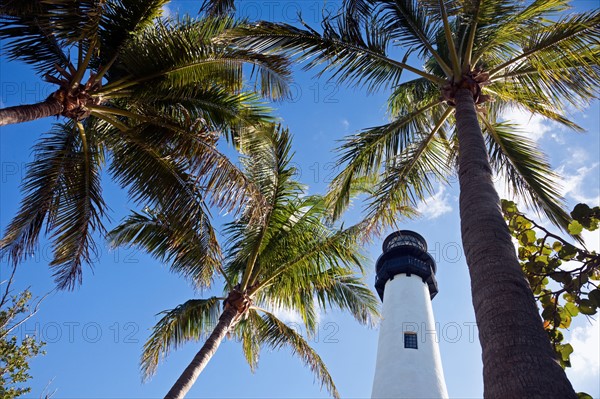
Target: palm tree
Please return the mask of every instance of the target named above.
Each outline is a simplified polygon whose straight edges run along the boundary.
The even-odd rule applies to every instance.
[[[74,2],[37,0],[1,2],[0,38],[5,40],[4,53],[8,58],[32,65],[38,74],[57,86],[56,91],[40,103],[10,107],[0,110],[0,126],[50,116],[60,116],[66,118],[38,142],[34,149],[35,159],[30,165],[23,185],[25,194],[20,210],[9,225],[0,244],[1,254],[16,263],[33,251],[45,224],[53,242],[54,256],[51,262],[59,288],[73,288],[82,279],[82,263],[90,263],[96,249],[93,234],[104,232],[103,223],[108,210],[101,193],[100,174],[107,161],[113,178],[129,191],[131,198],[142,204],[168,206],[182,214],[202,216],[204,199],[227,209],[238,208],[253,191],[243,174],[216,149],[216,141],[222,134],[230,141],[249,126],[271,119],[260,95],[242,90],[244,82],[243,65],[252,64],[263,96],[275,98],[285,95],[288,73],[286,60],[278,56],[268,56],[213,43],[213,37],[239,24],[230,18],[216,18],[168,20],[159,18],[165,0],[91,0]],[[199,181],[195,186],[187,183],[190,175]],[[205,187],[201,193],[195,188],[201,184]]]
[[[305,25],[304,30],[284,24],[263,22],[231,32],[226,36],[237,45],[271,54],[286,54],[307,61],[306,69],[322,66],[320,74],[330,72],[337,82],[366,87],[370,92],[391,89],[388,105],[392,119],[390,123],[368,129],[348,139],[341,150],[340,163],[346,166],[334,181],[329,199],[337,216],[347,206],[352,192],[369,185],[371,196],[367,218],[372,229],[393,223],[399,211],[409,208],[432,192],[434,179],[445,180],[455,164],[458,169],[462,239],[470,274],[472,295],[483,355],[485,396],[492,398],[519,397],[576,397],[572,387],[554,356],[529,286],[520,269],[507,227],[502,219],[498,195],[492,181],[493,172],[504,173],[511,188],[531,205],[544,213],[555,223],[564,228],[569,220],[548,162],[535,145],[507,123],[498,122],[502,111],[513,106],[577,130],[582,130],[562,113],[567,106],[583,107],[598,96],[600,84],[600,11],[563,15],[570,2],[563,0],[517,2],[494,0],[347,0],[341,14],[324,20],[322,34]],[[406,51],[397,58],[398,46]],[[403,79],[403,74],[410,74],[411,80]]]
[[[239,93],[242,82],[239,77],[243,63],[251,63],[257,68],[263,95],[277,99],[286,93],[286,60],[211,44],[211,38],[239,23],[230,18],[208,18],[197,20],[186,18],[174,21],[159,18],[168,0],[143,1],[139,0],[87,0],[74,2],[34,0],[25,2],[9,1],[0,5],[0,39],[8,41],[4,48],[9,59],[22,61],[33,66],[38,74],[58,87],[47,99],[39,103],[9,107],[0,110],[0,126],[60,115],[72,120],[80,121],[91,115],[131,117],[127,104],[132,102],[166,100],[185,100],[198,93],[193,90],[194,86],[200,86],[206,91],[211,87],[210,82],[219,84],[220,88]],[[165,90],[170,90],[170,97],[166,95]],[[123,111],[125,116],[115,112]]]
[[[167,212],[134,213],[109,234],[114,246],[133,245],[141,247],[157,258],[171,263],[171,269],[188,277],[199,287],[206,288],[217,273],[225,280],[225,296],[190,300],[165,313],[145,345],[141,363],[144,377],[154,374],[160,359],[185,342],[206,338],[202,347],[168,393],[166,398],[184,398],[227,334],[231,333],[241,339],[244,354],[252,369],[256,368],[261,345],[276,349],[286,345],[308,365],[322,385],[335,397],[339,395],[323,361],[300,334],[276,317],[274,310],[281,309],[299,312],[309,335],[315,332],[318,310],[332,307],[348,310],[360,323],[370,323],[377,314],[378,301],[355,272],[363,260],[359,248],[360,225],[336,231],[324,223],[327,213],[324,198],[317,196],[304,196],[304,188],[294,179],[295,169],[291,166],[290,139],[288,131],[271,125],[244,139],[240,146],[245,155],[243,162],[248,177],[258,188],[265,201],[261,204],[251,201],[239,219],[227,225],[224,231],[227,238],[223,257],[212,229],[202,220],[192,220],[185,224]]]

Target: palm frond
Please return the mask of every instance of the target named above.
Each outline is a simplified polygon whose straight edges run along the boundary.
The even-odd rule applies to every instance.
[[[127,103],[129,109],[152,121],[159,121],[162,115],[169,115],[176,118],[183,110],[189,114],[189,118],[195,121],[202,121],[202,125],[197,127],[218,131],[231,142],[235,142],[236,138],[252,127],[262,123],[269,123],[272,119],[270,110],[257,94],[249,91],[235,93],[218,86],[212,85],[206,87],[195,85],[177,89],[173,88],[169,89],[158,86],[141,88],[130,93]]]
[[[153,328],[152,334],[144,345],[141,363],[143,378],[148,379],[155,373],[160,361],[168,355],[172,349],[176,349],[186,342],[199,340],[214,329],[217,324],[221,310],[220,299],[215,296],[207,299],[189,300],[173,309],[168,311],[160,312],[163,316]]]
[[[332,231],[323,226],[322,220],[326,216],[322,214],[320,227],[308,219],[303,223],[304,229],[298,229],[290,238],[298,238],[292,242],[284,239],[281,246],[274,245],[269,251],[283,253],[285,248],[286,256],[272,256],[259,257],[264,271],[253,289],[258,302],[270,308],[286,309],[296,312],[301,316],[309,334],[314,332],[317,307],[314,298],[327,298],[328,302],[343,309],[349,309],[359,321],[366,322],[373,314],[367,315],[374,308],[369,301],[367,289],[354,274],[356,269],[362,270],[364,262],[360,243],[364,237],[363,225],[358,225],[338,231]],[[346,278],[355,279],[357,291],[353,293],[354,303],[344,302],[341,290]],[[351,290],[356,287],[349,285],[345,287]]]
[[[502,97],[506,97],[525,103],[541,103],[548,109],[558,112],[568,103],[578,108],[582,108],[588,105],[592,99],[599,96],[598,82],[600,82],[600,46],[598,42],[600,38],[600,23],[599,21],[596,35],[588,34],[582,34],[574,39],[570,38],[545,49],[541,49],[537,52],[492,78],[493,84],[489,86],[489,90],[498,93]]]
[[[134,39],[129,41],[119,57],[120,65],[130,77],[126,85],[121,85],[121,90],[131,86],[151,84],[158,87],[177,89],[198,85],[208,86],[217,85],[223,89],[238,92],[242,89],[243,66],[247,64],[254,68],[259,78],[259,86],[264,95],[273,98],[285,97],[288,92],[287,84],[290,76],[289,63],[284,57],[264,54],[248,49],[237,49],[215,41],[218,36],[240,24],[231,18],[209,18],[198,20],[186,18],[180,21],[162,20],[157,22]],[[109,83],[104,90],[116,90],[114,86]]]
[[[254,309],[250,309],[240,321],[236,325],[234,331],[238,338],[241,339],[242,348],[243,352],[252,372],[255,372],[258,367],[258,362],[259,360],[261,347],[260,346],[259,327],[262,323],[259,316]]]
[[[55,65],[64,68],[70,65],[68,47],[76,43],[80,46],[80,51],[86,51],[92,42],[96,42],[100,24],[106,2],[102,0],[84,0],[75,2],[67,0],[55,0],[51,1],[33,0],[27,5],[16,5],[17,1],[3,2],[0,20],[0,38],[11,40],[7,48],[10,59],[18,59],[34,65],[38,72],[49,72],[55,69]]]
[[[388,112],[393,118],[397,118],[402,115],[412,113],[419,109],[432,104],[436,104],[441,102],[440,95],[440,91],[439,87],[428,80],[423,78],[419,78],[404,82],[394,88],[388,99]]]
[[[128,45],[127,43],[150,26],[162,13],[164,7],[170,0],[114,0],[106,3],[99,26],[100,29],[99,34],[100,48],[102,49],[93,63],[96,69],[101,69],[106,67],[113,63],[121,50]]]
[[[189,279],[199,288],[209,288],[222,262],[221,251],[217,241],[215,232],[210,223],[209,216],[205,215],[199,219],[189,220],[185,223],[167,212],[146,210],[145,214],[134,212],[109,233],[108,237],[112,246],[133,246],[141,248],[163,263],[170,264],[171,270]]]
[[[275,206],[279,202],[284,202],[297,196],[301,191],[303,186],[295,180],[296,170],[292,163],[293,152],[291,146],[292,137],[288,129],[276,124],[265,124],[257,127],[252,133],[241,137],[238,144],[242,156],[242,164],[249,179],[257,185],[271,207]]]
[[[68,56],[65,52],[63,40],[53,34],[53,30],[49,25],[49,6],[40,1],[23,2],[19,1],[2,2],[0,18],[0,39],[5,40],[3,49],[9,60],[20,60],[33,66],[38,73],[46,73],[57,65],[65,69],[70,62]]]
[[[254,317],[255,320],[262,319],[258,333],[261,343],[275,350],[279,349],[285,346],[289,347],[294,355],[298,356],[311,370],[323,388],[323,385],[334,398],[340,398],[339,393],[327,368],[320,356],[312,349],[303,337],[291,328],[287,326],[280,320],[271,313],[264,311],[262,317]]]
[[[217,148],[218,136],[203,117],[180,104],[162,107],[144,107],[139,111],[146,120],[135,127],[138,137],[143,139],[145,144],[157,149],[159,154],[181,164],[185,171],[189,183],[193,184],[196,189],[200,189],[206,202],[226,212],[237,212],[250,203],[257,209],[267,203],[257,184],[244,173],[237,165]],[[231,123],[227,123],[231,131],[235,131],[234,137],[245,134],[241,127],[236,127]]]
[[[528,206],[542,212],[556,225],[566,229],[571,220],[570,216],[564,209],[564,201],[559,191],[557,184],[558,177],[544,156],[536,147],[535,143],[522,135],[515,126],[508,123],[497,123],[493,124],[484,119],[484,131],[487,135],[487,140],[490,156],[490,162],[496,174],[500,175],[504,174],[509,189],[525,201]]]
[[[585,60],[585,56],[590,53],[590,49],[595,49],[597,55],[598,42],[600,38],[600,11],[596,10],[592,12],[580,14],[573,14],[551,24],[538,25],[534,28],[529,27],[525,41],[519,43],[521,50],[517,56],[491,68],[490,75],[492,77],[512,67],[517,66],[526,59],[533,64],[548,62],[555,64],[565,61],[577,63]],[[580,50],[582,55],[577,55]],[[558,56],[558,60],[554,58]]]
[[[90,263],[96,252],[96,248],[92,236],[96,232],[103,232],[102,218],[106,212],[106,205],[101,197],[100,176],[100,168],[103,162],[103,155],[93,131],[80,133],[73,124],[56,125],[51,132],[36,145],[34,162],[28,165],[28,170],[24,185],[25,196],[21,205],[21,209],[9,225],[2,241],[2,253],[8,255],[10,260],[16,263],[33,251],[45,223],[47,231],[52,231],[53,247],[53,259],[50,264],[56,270],[54,274],[59,288],[73,288],[82,278],[82,263]]]
[[[368,230],[377,231],[384,226],[395,226],[399,214],[410,217],[415,215],[414,207],[428,195],[433,195],[434,181],[445,183],[450,171],[447,156],[448,145],[444,132],[447,119],[453,110],[448,108],[441,114],[436,115],[436,124],[427,130],[421,130],[417,135],[415,140],[393,159],[389,160],[385,167],[384,174],[377,186],[372,189],[376,193],[371,199],[367,209]]]
[[[100,169],[104,159],[102,147],[98,145],[93,129],[85,129],[82,123],[78,123],[79,142],[79,148],[73,159],[74,164],[72,169],[65,175],[65,188],[61,196],[57,198],[56,211],[50,220],[49,227],[53,232],[52,236],[54,249],[53,253],[54,257],[50,264],[55,270],[54,276],[59,289],[72,289],[82,281],[82,266],[84,262],[89,264],[96,255],[96,247],[93,236],[94,232],[104,233],[102,219],[105,215],[106,205],[102,197],[102,190],[100,184]]]
[[[235,5],[235,0],[203,0],[202,7],[201,5],[200,11],[205,13],[210,16],[220,16],[229,14],[234,12],[236,8]]]
[[[452,72],[447,60],[443,59],[434,47],[436,40],[435,33],[440,27],[439,21],[418,1],[397,1],[387,0],[377,2],[379,6],[377,23],[384,27],[388,31],[392,32],[391,37],[399,43],[411,50],[417,51],[421,57],[427,54],[435,59],[445,76],[451,76]]]
[[[260,258],[264,265],[264,273],[269,274],[269,265],[278,265],[282,262],[289,260],[291,252],[301,251],[308,241],[313,241],[323,233],[323,218],[326,213],[326,209],[324,199],[319,196],[307,196],[290,201],[287,205],[280,205],[273,210],[269,225],[269,230],[265,239],[265,244],[260,253]],[[283,247],[291,249],[287,251],[282,251]]]
[[[405,69],[438,83],[443,82],[444,79],[424,72],[405,63],[394,60],[385,55],[390,36],[373,21],[365,29],[365,36],[357,35],[354,25],[349,25],[347,20],[340,18],[332,21],[325,20],[323,35],[312,29],[301,29],[285,24],[261,22],[253,26],[244,26],[233,29],[224,36],[238,46],[269,54],[281,54],[306,62],[304,69],[320,67],[319,76],[331,71],[330,79],[340,82],[366,87],[370,93],[399,83],[402,73]]]
[[[8,260],[16,263],[32,253],[38,241],[40,233],[46,220],[51,217],[51,210],[57,196],[65,190],[65,174],[73,168],[71,154],[75,154],[78,141],[78,136],[72,126],[58,125],[46,136],[42,138],[34,147],[34,161],[27,165],[27,172],[23,185],[24,197],[19,211],[8,226],[2,241],[2,255],[8,255]]]
[[[179,220],[202,220],[206,213],[202,189],[194,184],[196,177],[190,174],[187,159],[171,157],[168,153],[169,147],[161,144],[160,131],[156,131],[156,126],[148,125],[138,125],[117,135],[107,135],[105,139],[111,150],[112,158],[109,170],[113,177],[123,188],[127,188],[130,196],[134,201],[151,209],[163,209],[174,215],[178,215]]]
[[[527,63],[503,75],[498,75],[488,89],[498,94],[500,98],[516,100],[534,96],[538,97],[537,101],[543,102],[545,106],[560,110],[566,102],[580,109],[590,104],[590,100],[599,96],[596,82],[600,81],[600,60],[597,60],[600,53],[600,48],[595,48],[593,54],[584,55],[585,60],[580,63],[565,62],[561,60],[557,63],[548,62],[538,68]],[[524,88],[521,94],[513,93],[516,88]]]
[[[379,314],[380,302],[370,289],[366,286],[362,278],[358,277],[353,273],[347,269],[331,269],[326,272],[330,277],[330,281],[316,286],[316,296],[321,307],[325,309],[328,307],[341,309],[343,311],[348,311],[359,323],[367,325],[373,326]]]
[[[550,16],[566,9],[570,0],[535,0],[528,4],[522,3],[498,1],[479,1],[479,6],[476,31],[474,35],[472,55],[473,66],[477,65],[480,61],[489,64],[492,59],[501,59],[507,55],[518,55],[518,48],[510,44],[519,41],[526,37],[530,29],[537,26]]]
[[[243,274],[241,282],[245,290],[252,277],[259,270],[256,264],[256,259],[268,241],[272,224],[278,216],[277,208],[283,207],[302,192],[303,186],[294,179],[295,169],[291,164],[291,137],[288,130],[273,124],[259,126],[250,134],[241,138],[239,144],[240,152],[245,155],[241,160],[248,178],[257,186],[265,201],[263,206],[259,208],[250,203],[241,219],[226,226],[225,233],[229,237],[228,246],[233,249],[228,255],[228,270],[233,271],[232,266]]]
[[[432,115],[432,109],[442,104],[437,100],[401,115],[388,124],[367,129],[357,135],[349,137],[345,143],[340,147],[341,156],[337,160],[338,165],[346,164],[343,170],[334,179],[330,185],[330,190],[327,196],[333,211],[333,218],[337,219],[349,205],[353,183],[356,179],[374,177],[382,172],[382,167],[385,162],[391,162],[411,144],[419,132],[426,128]],[[400,94],[394,98],[399,101]]]
[[[503,85],[493,85],[486,88],[486,92],[491,93],[495,98],[499,104],[505,108],[509,107],[513,107],[539,115],[579,132],[584,131],[581,127],[563,114],[561,109],[562,105],[561,101],[554,98],[554,94],[548,96],[544,86],[535,84],[531,86],[525,87],[520,85],[507,83]],[[519,82],[527,82],[527,78],[519,77]],[[575,95],[572,99],[573,102],[579,102]]]
[[[328,228],[323,223],[319,226],[314,224],[305,227],[314,237],[300,248],[290,255],[285,263],[278,264],[272,269],[263,285],[271,283],[280,276],[294,274],[289,272],[292,268],[305,274],[319,273],[334,267],[346,267],[363,271],[364,256],[362,255],[360,243],[365,237],[362,223],[346,228],[335,230]],[[323,213],[322,218],[327,215]]]
[[[267,228],[262,235],[263,244],[259,250],[257,257],[259,267],[252,273],[249,283],[251,287],[271,278],[281,266],[309,251],[322,239],[328,236],[329,231],[323,224],[325,209],[323,198],[317,197],[305,197],[290,202],[286,207],[280,203],[271,213]],[[287,270],[288,274],[277,281],[278,292],[272,296],[259,294],[259,298],[268,298],[269,305],[297,312],[302,318],[309,331],[313,331],[316,326],[318,312],[312,300],[314,294],[309,282],[303,279],[311,272],[307,269],[301,271],[299,267],[294,270]],[[324,258],[321,263],[311,264],[312,270],[326,270],[329,264]],[[298,274],[290,275],[294,272]]]

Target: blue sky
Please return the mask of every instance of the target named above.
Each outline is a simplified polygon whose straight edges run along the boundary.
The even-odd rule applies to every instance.
[[[73,292],[53,292],[44,300],[40,312],[17,332],[22,336],[36,332],[45,341],[47,354],[32,360],[32,397],[56,391],[54,398],[132,398],[162,397],[199,348],[200,343],[191,343],[172,353],[149,383],[141,384],[138,361],[142,346],[157,318],[156,313],[207,293],[196,292],[182,279],[169,273],[165,266],[132,249],[111,250],[99,239],[100,256],[93,269],[85,269],[83,285]],[[480,353],[470,296],[468,273],[460,243],[457,184],[439,187],[437,193],[420,206],[421,218],[401,222],[401,227],[417,231],[425,237],[438,264],[439,293],[432,303],[439,326],[440,348],[450,397],[465,398],[482,397],[482,386]],[[361,129],[384,122],[386,93],[368,96],[363,91],[345,89],[296,69],[293,100],[277,105],[276,113],[294,134],[295,161],[304,181],[313,193],[323,193],[335,172],[334,165],[336,140]],[[258,370],[252,375],[237,342],[224,342],[188,396],[201,398],[264,397],[313,398],[328,396],[314,384],[311,373],[286,350],[262,353]],[[538,118],[515,111],[505,117],[522,125],[526,134],[536,140],[548,154],[553,167],[562,173],[565,196],[570,206],[582,201],[598,205],[600,201],[600,106],[596,101],[588,110],[571,114],[588,132],[577,134]],[[321,315],[319,334],[312,342],[327,364],[343,397],[369,397],[374,370],[378,331],[360,326],[345,314],[332,312]],[[1,128],[0,137],[0,226],[3,230],[18,207],[20,197],[19,188],[33,145],[56,119],[49,119]],[[567,337],[575,348],[569,375],[576,389],[600,398],[599,331],[597,322],[579,317]],[[324,7],[332,11],[338,3],[319,0],[285,1],[241,1],[240,13],[250,18],[294,22],[299,9],[308,24],[317,25]],[[51,87],[42,83],[26,65],[1,59],[1,106],[42,101],[51,91]],[[48,266],[50,250],[47,241],[42,241],[38,253],[20,266],[17,276],[17,289],[29,287],[37,297],[52,291],[54,287]],[[112,227],[135,206],[127,201],[126,194],[106,177],[103,189],[111,209]],[[195,14],[199,1],[173,1],[167,11],[173,14],[187,12]],[[373,264],[380,252],[381,239],[366,248],[372,261],[367,265],[369,286],[374,283]],[[359,219],[361,204],[357,203],[346,216],[349,222]],[[587,9],[599,6],[597,1],[574,1],[576,8]],[[588,247],[600,249],[599,234],[589,234]],[[298,321],[294,314],[281,314],[290,324]],[[499,177],[497,187],[502,193],[505,187]],[[0,271],[5,277],[7,265],[2,263]]]

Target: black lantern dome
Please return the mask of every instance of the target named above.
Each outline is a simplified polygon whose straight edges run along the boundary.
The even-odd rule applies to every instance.
[[[437,283],[435,279],[436,265],[435,261],[431,255],[427,252],[427,244],[424,238],[417,233],[407,230],[400,230],[389,235],[385,240],[382,246],[383,253],[376,262],[376,280],[375,287],[382,301],[383,299],[385,286],[387,282],[399,274],[405,274],[408,276],[414,274],[422,278],[423,282],[427,283],[429,288],[430,296],[433,299],[438,292]]]

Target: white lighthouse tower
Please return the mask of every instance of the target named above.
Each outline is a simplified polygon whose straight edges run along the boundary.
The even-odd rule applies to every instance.
[[[376,262],[376,289],[383,302],[382,320],[380,327],[376,365],[372,394],[372,399],[387,398],[399,399],[404,398],[448,398],[441,362],[431,300],[438,292],[437,283],[435,279],[436,265],[431,255],[427,253],[427,244],[423,237],[413,231],[403,230],[390,234],[383,243],[383,253]]]

